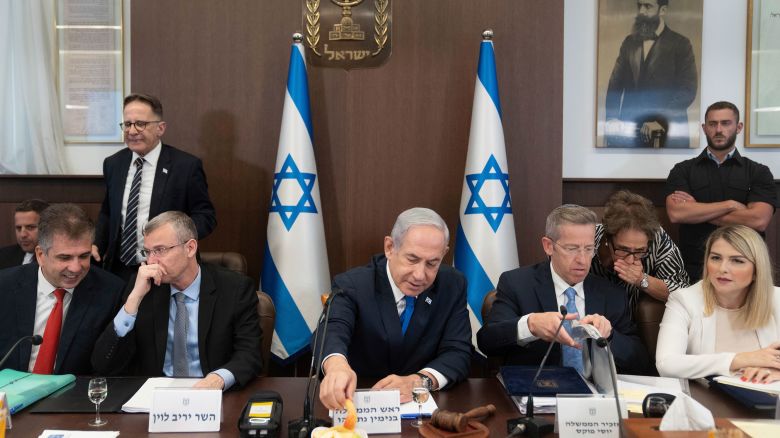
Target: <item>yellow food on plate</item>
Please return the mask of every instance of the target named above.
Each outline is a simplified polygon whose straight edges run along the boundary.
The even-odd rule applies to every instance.
[[[361,438],[365,436],[365,434],[362,434],[358,431],[347,429],[343,426],[339,425],[334,427],[326,428],[319,427],[313,430],[311,437],[314,438]]]

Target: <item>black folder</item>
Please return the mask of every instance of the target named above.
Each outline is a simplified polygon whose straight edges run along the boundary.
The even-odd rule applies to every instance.
[[[503,385],[511,396],[527,396],[530,392],[535,396],[554,396],[558,394],[592,394],[593,392],[581,376],[573,367],[545,367],[541,372],[534,388],[531,388],[531,383],[538,369],[536,366],[505,366],[500,368],[500,373]]]
[[[30,413],[95,413],[95,405],[88,399],[88,383],[91,377],[77,377],[75,381],[32,406]],[[107,377],[108,393],[106,400],[100,405],[100,412],[115,413],[121,412],[122,405],[134,395],[148,378],[142,377]]]
[[[767,393],[750,389],[727,384],[716,381],[712,375],[707,378],[711,387],[716,388],[728,395],[743,405],[756,410],[765,410],[774,411],[778,396]]]

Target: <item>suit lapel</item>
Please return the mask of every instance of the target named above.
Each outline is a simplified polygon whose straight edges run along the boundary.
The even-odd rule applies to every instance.
[[[407,347],[416,345],[421,336],[424,334],[431,314],[431,309],[437,294],[436,281],[433,286],[419,295],[415,301],[415,308],[408,326],[406,334],[403,338],[405,346]]]
[[[534,286],[534,292],[539,302],[542,312],[558,311],[558,304],[554,286],[551,274],[551,268],[549,263],[543,263],[537,271],[535,276],[536,278],[536,282]]]
[[[128,174],[132,159],[132,151],[126,148],[123,152],[121,159],[117,160],[116,167],[111,174],[115,175],[112,186],[108,189],[112,192],[110,197],[111,203],[111,211],[119,213],[122,211],[123,196]],[[121,214],[115,214],[118,219],[116,224],[117,230],[121,230]]]
[[[58,375],[63,362],[69,351],[69,348],[75,337],[89,308],[94,297],[92,276],[88,274],[84,279],[74,290],[62,328],[57,353],[54,371]]]
[[[165,190],[171,167],[171,154],[167,146],[160,144],[161,149],[155,173],[151,198],[149,214],[149,219],[153,218],[161,212],[161,206],[164,196]]]
[[[152,286],[150,293],[152,296],[151,310],[153,317],[154,332],[156,357],[159,364],[159,369],[162,370],[164,365],[167,343],[171,294],[169,285],[162,285],[160,286]]]
[[[20,280],[17,288],[18,292],[15,296],[15,304],[17,319],[16,337],[27,336],[33,334],[34,328],[34,320],[36,311],[37,289],[37,270],[33,275],[25,267],[24,272],[20,277]],[[29,364],[32,346],[30,342],[24,342],[19,345],[18,350],[19,368],[27,372]]]
[[[403,336],[401,332],[401,324],[393,293],[386,272],[386,260],[376,266],[375,285],[375,300],[377,304],[377,309],[388,340],[388,360],[392,366],[388,367],[392,369],[397,369],[400,362],[404,360],[402,355],[403,351]]]
[[[204,376],[207,374],[207,370],[213,369],[209,366],[208,359],[206,342],[209,331],[213,313],[217,297],[214,279],[210,270],[206,269],[201,264],[201,284],[199,294],[198,317],[198,345],[201,368]]]
[[[629,61],[631,66],[631,70],[633,78],[633,82],[635,86],[639,83],[640,79],[643,61],[643,44],[641,40],[639,40],[631,55]]]
[[[589,274],[586,278],[584,284],[585,304],[584,315],[579,315],[579,319],[589,314],[598,313],[602,315],[606,315],[606,297],[604,293],[598,289],[592,286],[592,280]]]

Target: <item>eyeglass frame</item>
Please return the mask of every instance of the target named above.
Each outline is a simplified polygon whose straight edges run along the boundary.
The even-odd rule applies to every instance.
[[[591,258],[595,256],[597,249],[594,243],[592,248],[586,247],[588,246],[583,247],[579,246],[573,247],[568,248],[558,243],[557,240],[553,239],[549,236],[545,236],[555,245],[561,248],[567,256],[574,257],[581,254]]]
[[[162,120],[146,121],[142,120],[138,120],[134,122],[127,121],[121,122],[118,125],[122,131],[129,131],[134,125],[138,132],[144,131],[148,124],[155,123],[164,123],[164,121]],[[140,122],[143,125],[139,125]]]
[[[609,237],[609,245],[610,249],[614,256],[623,260],[632,255],[635,259],[643,260],[649,256],[649,249],[645,249],[644,251],[629,251],[624,249],[616,248],[615,246],[613,237]],[[625,255],[618,254],[618,252],[625,253]]]
[[[139,251],[142,257],[147,258],[151,255],[153,255],[156,257],[163,257],[173,248],[187,244],[190,240],[183,242],[171,246],[165,247],[161,247],[150,249],[143,248]]]

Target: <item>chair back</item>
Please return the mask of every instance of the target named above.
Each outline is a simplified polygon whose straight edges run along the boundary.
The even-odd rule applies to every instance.
[[[268,375],[270,359],[270,354],[275,321],[275,306],[270,296],[262,291],[257,291],[258,302],[257,309],[260,325],[262,332],[262,348],[263,370],[261,375]]]
[[[641,293],[639,297],[634,317],[640,337],[644,344],[650,356],[653,365],[655,363],[655,357],[656,347],[660,325],[665,309],[665,303],[654,298],[645,293]]]
[[[223,267],[230,270],[246,275],[247,273],[247,263],[245,257],[241,254],[237,252],[200,252],[200,257],[202,261],[208,263]]]
[[[492,290],[487,293],[483,299],[483,302],[481,312],[482,319],[483,323],[486,321],[494,302],[495,302],[497,294],[496,290]]]

